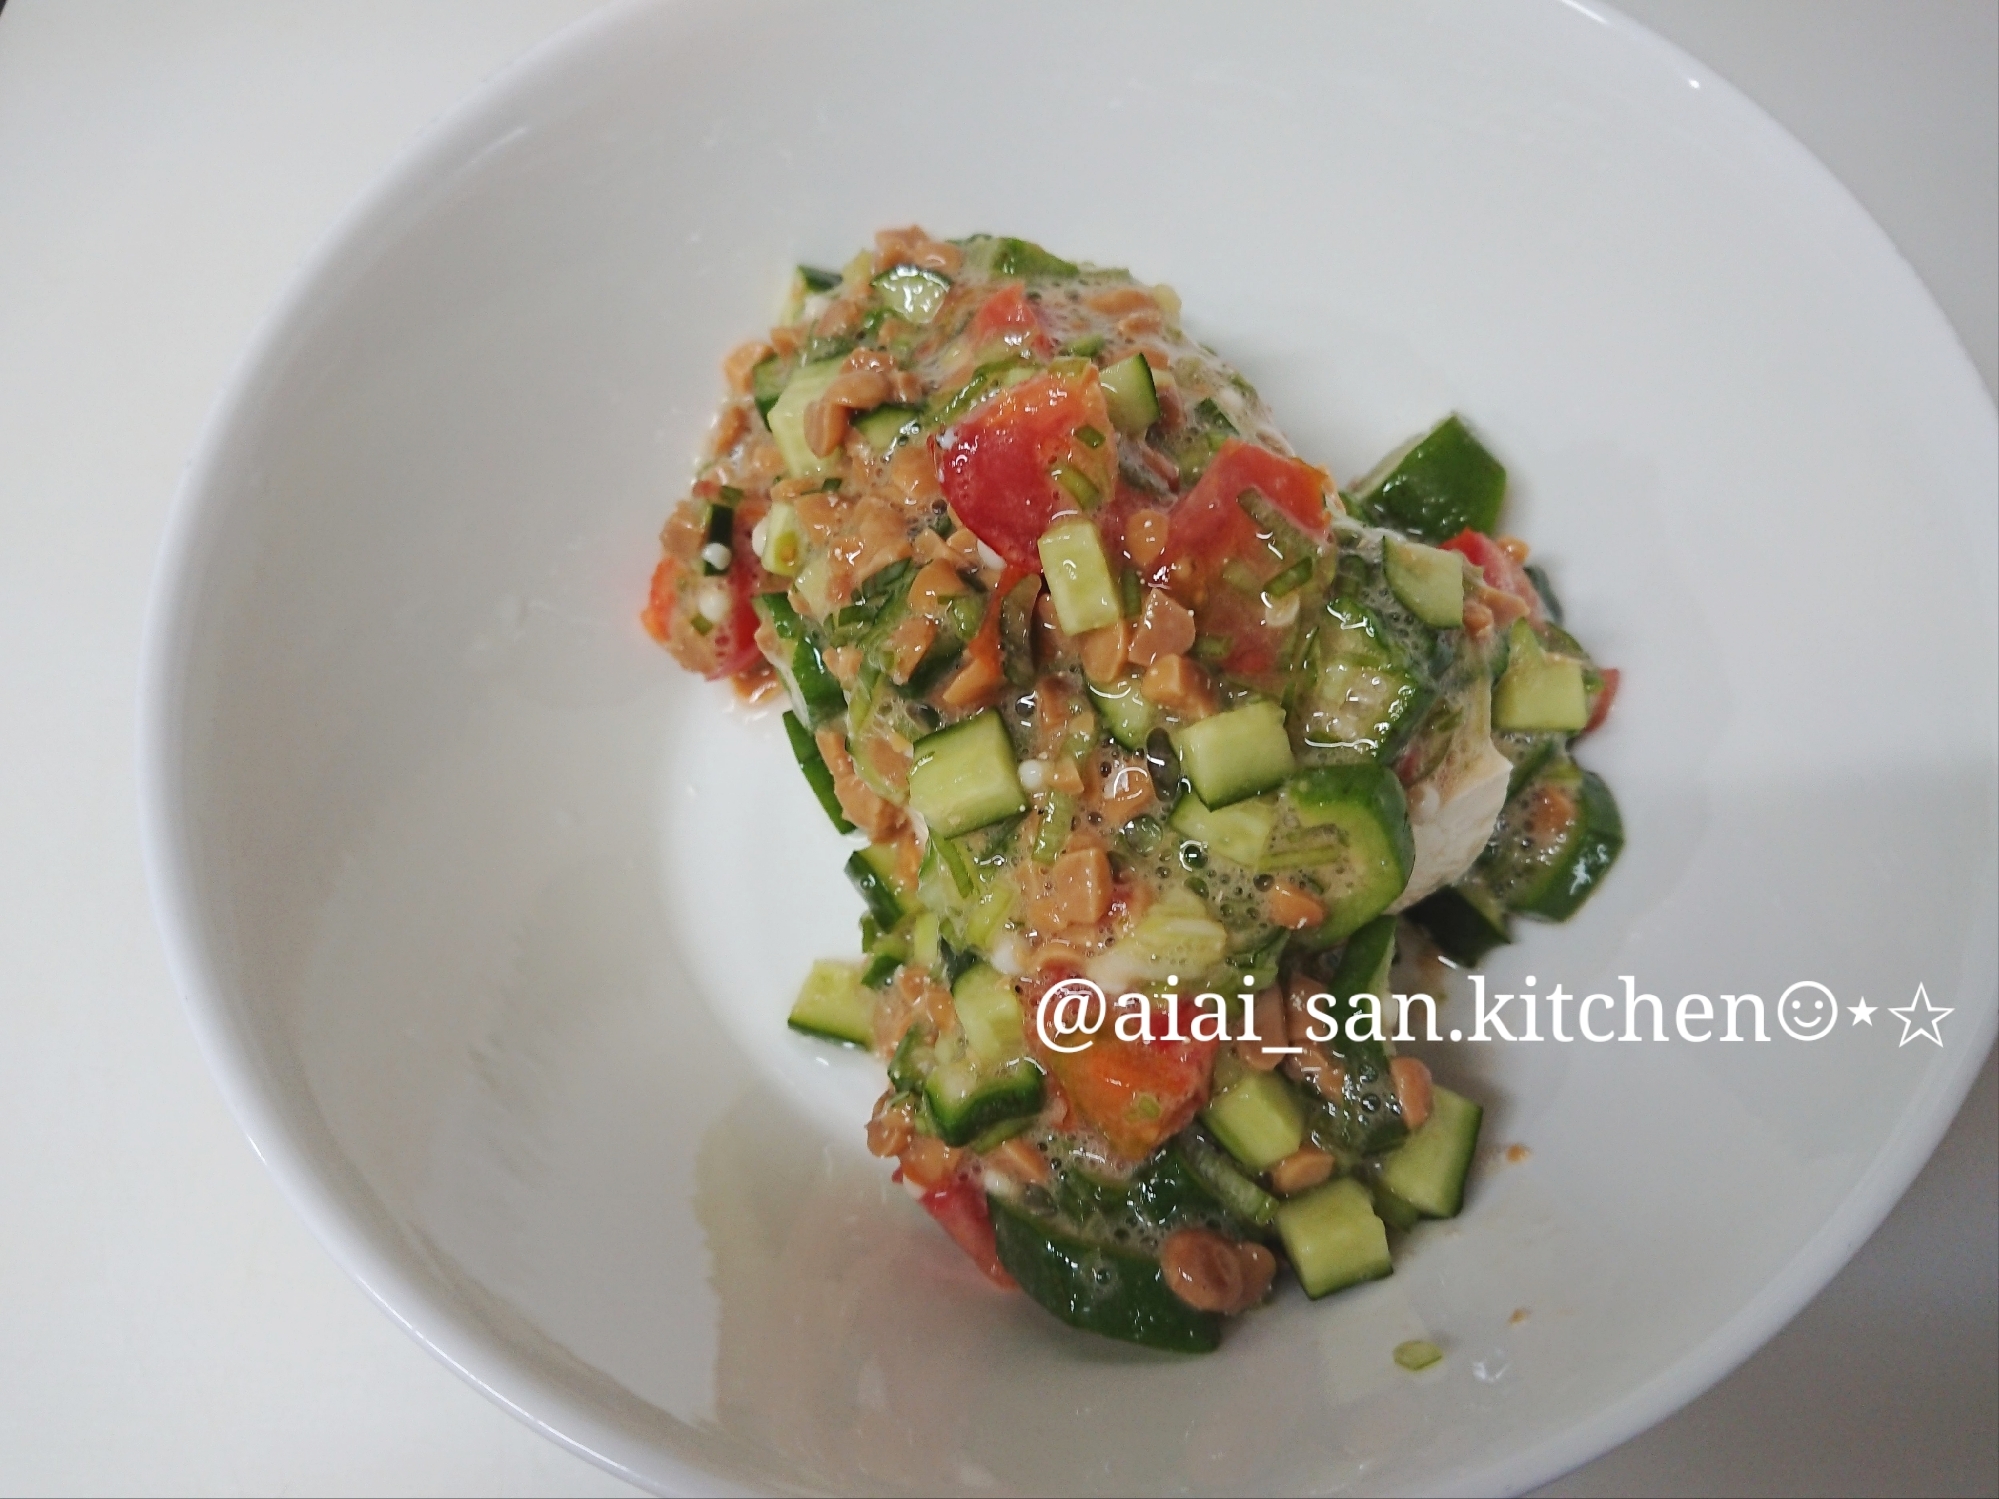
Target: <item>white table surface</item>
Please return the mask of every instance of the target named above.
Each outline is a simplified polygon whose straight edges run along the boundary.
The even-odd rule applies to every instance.
[[[253,327],[335,216],[435,116],[596,0],[286,0],[11,0],[0,17],[0,913],[0,1492],[626,1493],[626,1487],[532,1433],[447,1371],[377,1311],[296,1222],[220,1104],[166,975],[139,864],[134,789],[134,706],[140,622],[163,517],[200,423]],[[1999,1493],[1999,1091],[1990,1059],[1960,1118],[1916,1186],[1841,1276],[1766,1349],[1682,1413],[1550,1488],[1549,1493]],[[1821,156],[1889,230],[1955,324],[1990,390],[1999,354],[1999,9],[1989,0],[1760,0],[1755,5],[1634,0],[1626,8],[1741,86]]]

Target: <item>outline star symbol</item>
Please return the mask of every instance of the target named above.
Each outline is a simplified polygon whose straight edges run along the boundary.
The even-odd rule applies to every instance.
[[[1940,1022],[1942,1018],[1955,1011],[1951,1008],[1934,1006],[1928,999],[1925,986],[1920,982],[1915,996],[1907,1007],[1891,1008],[1888,1012],[1902,1021],[1904,1032],[1897,1046],[1905,1046],[1918,1036],[1930,1039],[1941,1047]],[[1919,1005],[1924,1019],[1919,1023],[1916,1018]]]
[[[1868,1003],[1863,995],[1858,1004],[1847,1007],[1853,1018],[1852,1024],[1865,1024],[1871,1026],[1872,1022],[1871,1017],[1878,1007],[1874,1007]]]

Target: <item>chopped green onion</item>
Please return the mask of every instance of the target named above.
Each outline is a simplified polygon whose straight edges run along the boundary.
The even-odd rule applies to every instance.
[[[1075,429],[1074,436],[1086,446],[1092,449],[1100,449],[1105,441],[1104,434],[1092,426],[1086,425]]]
[[[962,852],[952,839],[939,837],[935,840],[941,860],[950,875],[959,896],[970,896],[974,887],[973,876]]]
[[[1069,795],[1057,793],[1050,798],[1036,834],[1031,855],[1036,863],[1052,864],[1065,847],[1071,832],[1076,803]]]
[[[1065,463],[1057,463],[1052,470],[1053,476],[1065,492],[1085,511],[1094,509],[1100,497],[1099,487],[1087,475]]]
[[[1137,619],[1142,612],[1143,600],[1143,589],[1141,577],[1136,569],[1127,567],[1121,570],[1119,581],[1121,611],[1125,619]]]
[[[1309,559],[1299,561],[1276,575],[1265,584],[1262,590],[1267,599],[1277,599],[1297,589],[1311,578],[1313,571],[1313,563]]]

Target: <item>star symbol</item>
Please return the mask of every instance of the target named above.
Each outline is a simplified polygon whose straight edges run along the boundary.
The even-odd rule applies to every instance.
[[[1952,1008],[1935,1007],[1929,1001],[1925,986],[1920,984],[1909,1006],[1891,1009],[1887,1012],[1903,1021],[1903,1034],[1898,1045],[1904,1046],[1920,1035],[1942,1046],[1939,1026],[1942,1018],[1953,1012]],[[1923,1017],[1919,1022],[1918,1013]]]
[[[1863,995],[1858,1004],[1847,1007],[1853,1018],[1853,1024],[1866,1024],[1871,1027],[1871,1017],[1877,1008],[1869,1004]]]

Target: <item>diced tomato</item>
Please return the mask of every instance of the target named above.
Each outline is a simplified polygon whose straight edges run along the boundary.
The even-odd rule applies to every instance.
[[[1254,526],[1237,501],[1245,491],[1254,489],[1291,520],[1315,537],[1323,536],[1330,522],[1324,495],[1330,480],[1322,470],[1233,437],[1223,444],[1192,491],[1173,508],[1165,563],[1182,556],[1213,557],[1244,554],[1256,545]]]
[[[1117,1152],[1132,1159],[1142,1159],[1186,1125],[1206,1100],[1217,1046],[1216,1042],[1124,1041],[1105,1026],[1082,1053],[1049,1052],[1045,1058],[1076,1112],[1101,1132]],[[1163,1017],[1155,1013],[1154,1027],[1164,1026]]]
[[[959,1177],[942,1186],[927,1191],[920,1200],[922,1206],[967,1255],[987,1278],[1002,1289],[1016,1289],[1016,1283],[1000,1263],[996,1246],[996,1238],[984,1192],[970,1179]]]
[[[1520,563],[1493,538],[1477,531],[1467,529],[1442,544],[1443,549],[1458,552],[1478,566],[1488,586],[1519,599],[1527,608],[1529,618],[1539,623],[1544,617],[1543,605],[1538,591]]]
[[[1057,462],[1077,463],[1080,456],[1075,431],[1086,426],[1106,436],[1113,431],[1098,380],[1093,369],[1081,380],[1067,380],[1045,373],[1002,391],[933,442],[944,492],[958,518],[1007,563],[1024,573],[1041,571],[1037,542],[1054,517],[1079,510],[1078,504],[1051,474]],[[1088,454],[1107,486],[1115,465],[1114,439]]]
[[[970,324],[967,335],[968,343],[983,358],[993,357],[987,346],[1003,343],[1011,347],[1025,349],[1044,359],[1053,355],[1053,345],[1033,304],[1027,300],[1023,283],[1013,282],[1002,285],[983,305]]]
[[[1599,668],[1602,684],[1595,697],[1584,732],[1591,732],[1600,727],[1607,717],[1617,694],[1621,680],[1621,670],[1614,668]]]

